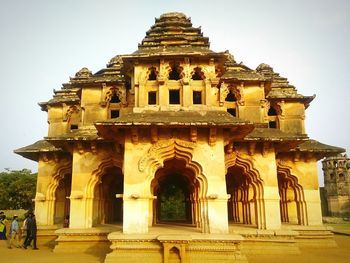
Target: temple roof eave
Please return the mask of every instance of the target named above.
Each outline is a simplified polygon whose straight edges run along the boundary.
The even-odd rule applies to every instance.
[[[279,142],[294,141],[298,141],[302,142],[307,140],[308,136],[304,134],[295,134],[283,132],[282,131],[278,129],[268,128],[262,128],[256,127],[253,131],[244,138],[244,141],[264,141]]]
[[[46,140],[40,140],[28,146],[27,146],[19,148],[15,150],[14,149],[14,153],[18,154],[26,158],[34,161],[38,161],[40,153],[64,153],[63,149],[60,148],[53,145],[49,142]]]
[[[279,101],[284,100],[282,101],[297,102],[301,102],[305,105],[306,109],[314,99],[315,99],[316,95],[309,96],[305,96],[300,94],[295,94],[297,95],[289,95],[291,96],[285,95],[275,96],[267,95],[266,98],[270,101]]]
[[[291,151],[296,152],[306,152],[321,153],[334,155],[345,152],[346,150],[343,148],[330,145],[324,144],[316,140],[311,139],[297,146],[296,148],[291,150]]]
[[[95,127],[93,126],[89,126],[81,128],[74,130],[58,136],[56,136],[45,137],[45,140],[51,142],[66,141],[64,142],[84,141],[100,141],[104,140],[103,138],[99,136],[97,131]]]

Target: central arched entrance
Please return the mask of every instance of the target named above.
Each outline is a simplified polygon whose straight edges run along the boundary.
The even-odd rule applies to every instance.
[[[153,224],[165,223],[170,224],[176,223],[192,225],[196,225],[198,215],[197,211],[198,209],[198,191],[199,185],[192,170],[186,167],[185,161],[177,159],[174,159],[164,162],[164,166],[156,172],[154,180],[152,181],[151,188],[153,194],[156,198],[153,204]]]
[[[157,222],[169,222],[192,223],[191,205],[190,196],[189,182],[187,178],[181,174],[176,173],[172,174],[171,173],[166,176],[160,179],[159,186],[157,194]]]

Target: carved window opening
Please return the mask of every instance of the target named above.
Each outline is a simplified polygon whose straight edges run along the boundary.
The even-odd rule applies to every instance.
[[[111,98],[110,103],[120,103],[120,100],[116,93],[114,92]]]
[[[180,90],[169,90],[169,104],[180,104]]]
[[[181,78],[181,71],[180,67],[179,67],[175,65],[173,66],[172,66],[170,71],[169,74],[169,80],[180,80]]]
[[[148,105],[156,105],[157,103],[157,92],[155,91],[151,91],[149,92],[148,93]]]
[[[70,126],[70,130],[74,130],[78,129],[78,125],[76,124],[71,124]]]
[[[268,112],[268,116],[277,116],[277,112],[275,108],[271,107],[270,108]]]
[[[157,75],[156,70],[153,66],[151,69],[150,67],[150,73],[148,77],[148,80],[153,81],[157,80]]]
[[[269,121],[269,128],[277,128],[277,122],[275,121]]]
[[[272,107],[270,107],[268,111],[268,127],[271,128],[278,128],[278,114],[276,108]]]
[[[236,109],[234,108],[231,108],[227,109],[227,112],[231,114],[232,116],[236,117]]]
[[[202,104],[202,92],[200,91],[193,91],[193,104]]]
[[[118,118],[119,116],[119,110],[111,110],[110,113],[110,117],[113,118]]]
[[[235,95],[233,91],[232,93],[232,89],[228,94],[225,100],[225,101],[230,102],[236,102],[237,100],[236,96]]]
[[[331,173],[330,175],[330,179],[333,180],[335,177],[334,173]]]
[[[344,174],[341,173],[337,176],[339,177],[339,181],[345,181],[345,177]]]
[[[197,67],[194,69],[194,73],[192,75],[192,80],[201,80],[205,79],[204,73],[202,72],[201,68]]]

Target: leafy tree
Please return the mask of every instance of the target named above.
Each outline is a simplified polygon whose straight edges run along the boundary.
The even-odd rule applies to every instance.
[[[12,170],[6,169],[6,172],[0,172],[0,209],[33,209],[33,204],[32,199],[34,199],[36,190],[36,183],[37,173],[31,173],[31,171],[27,169],[17,170]]]

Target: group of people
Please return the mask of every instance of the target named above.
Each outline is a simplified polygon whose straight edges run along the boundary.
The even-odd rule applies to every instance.
[[[8,222],[4,213],[5,212],[0,212],[0,240],[7,240],[7,237],[9,236],[10,239],[8,243],[8,249],[12,249],[13,246],[19,248],[23,247],[25,249],[33,243],[32,247],[34,250],[38,249],[36,244],[37,228],[35,216],[33,213],[28,213],[23,223],[22,228],[20,228],[18,221],[18,216],[16,215],[13,216],[13,219],[10,225],[9,232],[7,236],[7,226]],[[22,233],[25,237],[24,242],[20,246],[20,240],[22,237]]]

